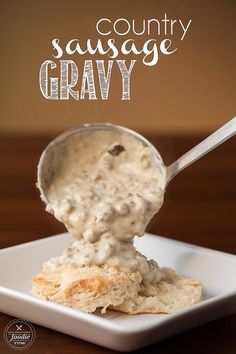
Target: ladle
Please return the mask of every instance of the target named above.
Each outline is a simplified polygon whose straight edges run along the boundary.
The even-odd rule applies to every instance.
[[[40,158],[37,177],[38,181],[37,185],[40,190],[43,201],[47,204],[49,203],[47,195],[48,186],[49,186],[52,179],[57,170],[59,162],[62,159],[63,151],[66,147],[67,142],[69,142],[71,137],[77,135],[79,140],[79,136],[82,132],[92,130],[113,130],[126,133],[137,139],[150,148],[151,159],[156,166],[162,169],[165,174],[165,188],[172,178],[185,168],[234,135],[236,132],[236,117],[234,117],[220,128],[186,153],[170,165],[166,167],[161,156],[157,149],[146,139],[141,135],[127,128],[109,123],[89,124],[85,124],[80,127],[69,130],[60,135],[49,144],[43,152]]]

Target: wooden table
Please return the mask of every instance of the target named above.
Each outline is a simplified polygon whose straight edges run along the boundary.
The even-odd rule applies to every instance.
[[[236,250],[236,167],[235,159],[236,153],[236,139],[233,138],[184,171],[173,180],[167,189],[165,202],[161,210],[148,227],[148,231],[175,239],[235,254]],[[0,248],[6,247],[41,238],[64,231],[64,227],[45,211],[38,192],[35,187],[37,162],[42,151],[51,138],[43,136],[18,137],[10,136],[1,136],[0,143],[0,161],[1,165],[0,180]],[[225,353],[236,353],[236,314],[234,314],[170,338],[149,347],[149,353]],[[81,353],[111,353],[112,351],[39,326],[35,325],[37,335],[35,343],[26,353]],[[199,141],[202,137],[150,137],[151,141],[157,146],[167,165]],[[4,314],[0,314],[0,328],[1,332],[12,318]],[[0,340],[0,353],[13,353],[3,341],[1,333]]]

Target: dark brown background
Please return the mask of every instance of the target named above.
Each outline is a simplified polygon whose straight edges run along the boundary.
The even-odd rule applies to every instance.
[[[0,130],[4,132],[36,133],[41,132],[58,132],[85,122],[109,121],[131,127],[147,133],[151,131],[168,134],[173,133],[194,133],[212,130],[234,115],[235,105],[235,85],[236,77],[235,62],[236,58],[235,39],[235,26],[236,2],[232,0],[180,0],[113,1],[105,0],[82,1],[77,0],[57,1],[2,0],[0,15],[1,41],[1,117]],[[114,20],[120,18],[135,19],[139,25],[142,19],[163,18],[165,12],[170,19],[181,19],[185,23],[192,19],[190,27],[183,41],[180,41],[180,32],[177,28],[172,42],[179,48],[177,52],[169,56],[161,56],[158,64],[153,67],[144,66],[139,58],[135,65],[131,79],[131,101],[121,102],[121,78],[115,63],[111,79],[110,95],[108,101],[91,101],[87,100],[51,101],[44,99],[39,89],[38,76],[40,65],[47,59],[54,60],[51,40],[59,37],[64,44],[72,38],[79,38],[83,44],[88,38],[97,39],[95,26],[98,20],[105,17]],[[73,59],[78,65],[81,74],[85,57],[67,55],[62,58]],[[120,39],[135,38],[140,46],[148,37],[128,34]],[[152,35],[159,42],[159,37]],[[118,36],[111,36],[118,40]]]

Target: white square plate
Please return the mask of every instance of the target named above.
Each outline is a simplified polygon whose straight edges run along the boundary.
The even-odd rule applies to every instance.
[[[30,293],[32,277],[40,271],[41,263],[53,256],[59,255],[66,246],[73,240],[67,233],[0,250],[0,310],[10,315],[28,320],[34,323],[119,351],[128,351],[143,347],[175,334],[236,311],[236,256],[192,245],[149,234],[135,240],[136,248],[150,258],[155,259],[160,266],[168,266],[173,268],[178,272],[191,277],[195,277],[201,280],[203,285],[203,299],[200,303],[171,315],[164,315],[146,314],[129,316],[118,312],[108,311],[105,315],[97,314],[88,314],[33,297]]]

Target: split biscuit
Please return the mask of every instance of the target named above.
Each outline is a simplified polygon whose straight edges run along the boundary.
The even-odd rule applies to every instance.
[[[135,297],[139,289],[142,278],[140,272],[124,273],[119,271],[115,268],[107,265],[101,266],[94,266],[72,267],[63,265],[56,268],[56,271],[43,271],[33,278],[32,295],[48,300],[79,310],[87,312],[94,312],[97,308],[101,308],[104,313],[109,305],[116,306],[122,303],[128,296]]]
[[[36,276],[33,280],[32,294],[38,297],[58,303],[79,310],[86,312],[93,312],[99,308],[104,313],[107,308],[132,315],[143,313],[171,313],[188,307],[200,301],[201,297],[201,285],[198,280],[176,274],[175,271],[169,268],[162,268],[162,279],[157,283],[145,283],[142,276],[138,271],[129,273],[122,272],[109,265],[73,267],[66,265],[62,265],[53,270],[44,270]]]

